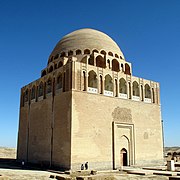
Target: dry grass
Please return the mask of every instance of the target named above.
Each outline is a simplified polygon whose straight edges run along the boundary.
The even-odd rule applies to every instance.
[[[6,158],[15,159],[16,157],[16,148],[10,148],[4,147],[0,147],[0,158]]]

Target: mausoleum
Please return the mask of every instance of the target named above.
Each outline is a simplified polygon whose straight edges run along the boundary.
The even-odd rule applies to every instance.
[[[47,65],[41,72],[40,78],[22,87],[21,91],[20,114],[18,140],[17,158],[26,162],[57,167],[68,170],[75,170],[80,169],[82,163],[88,162],[90,169],[116,169],[122,166],[135,166],[161,164],[163,160],[163,140],[161,118],[160,93],[159,83],[154,81],[141,78],[133,75],[132,64],[126,60],[121,50],[114,40],[107,35],[99,31],[92,29],[80,29],[64,36],[57,44],[48,59]]]

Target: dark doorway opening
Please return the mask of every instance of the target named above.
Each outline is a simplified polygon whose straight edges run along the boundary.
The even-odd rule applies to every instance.
[[[126,166],[128,166],[128,156],[127,151],[124,147],[121,151],[121,156],[120,154],[121,160],[120,159],[121,165]]]

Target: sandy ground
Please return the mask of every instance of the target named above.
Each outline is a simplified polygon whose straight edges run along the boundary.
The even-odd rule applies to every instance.
[[[48,177],[53,174],[56,175],[56,174],[44,171],[27,170],[11,169],[4,169],[0,168],[0,175],[5,178],[5,179],[22,180],[41,180],[52,179]],[[1,180],[1,176],[0,176],[0,180]]]
[[[0,169],[0,173],[4,178],[4,180],[8,179],[19,180],[42,180],[51,179],[50,176],[50,175],[54,175],[54,177],[59,176],[64,177],[64,179],[68,178],[68,180],[70,179],[75,180],[76,178],[72,176],[71,177],[68,175],[62,175],[50,172],[44,171],[40,171],[24,170],[20,170],[4,169]],[[100,173],[96,175],[92,175],[87,178],[87,180],[150,180],[168,180],[169,178],[165,176],[146,175],[146,176],[141,175],[123,174],[115,172],[116,173],[107,173],[103,172],[105,173]],[[78,177],[82,177],[84,176],[80,176]],[[1,180],[1,177],[0,179]]]
[[[16,157],[16,148],[12,148],[0,147],[0,158],[10,158],[15,159]]]
[[[12,179],[13,180],[40,180],[53,179],[49,176],[52,175],[55,177],[60,176],[65,178],[63,179],[71,179],[76,180],[75,176],[72,175],[60,174],[47,171],[33,170],[23,169],[19,166],[20,167],[16,166],[15,160],[16,156],[16,149],[14,148],[8,148],[0,147],[0,180]],[[170,178],[165,176],[149,175],[145,175],[147,176],[141,175],[127,174],[123,172],[113,172],[109,173],[105,172],[101,172],[96,175],[92,175],[88,178],[86,179],[91,180],[141,180],[149,180],[147,179],[154,180],[167,180]],[[170,150],[169,147],[168,150]],[[81,180],[81,179],[82,178],[78,179]]]

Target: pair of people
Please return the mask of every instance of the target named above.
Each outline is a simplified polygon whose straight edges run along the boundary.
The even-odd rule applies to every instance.
[[[87,170],[88,168],[88,162],[86,162],[84,167],[83,163],[81,166],[81,170],[85,170],[83,169]]]

